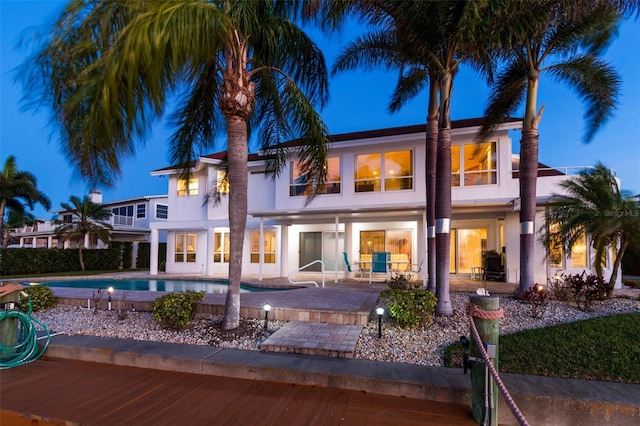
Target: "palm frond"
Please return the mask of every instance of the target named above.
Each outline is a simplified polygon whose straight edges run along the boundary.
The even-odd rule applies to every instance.
[[[621,84],[621,80],[614,68],[598,58],[588,55],[574,57],[564,62],[549,67],[546,71],[557,80],[570,84],[577,92],[579,96],[586,104],[585,120],[588,125],[583,140],[588,143],[598,130],[613,114],[618,100]]]

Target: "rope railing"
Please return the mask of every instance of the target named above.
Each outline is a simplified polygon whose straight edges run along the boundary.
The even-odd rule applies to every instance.
[[[492,311],[488,311],[481,308],[476,305],[467,304],[467,312],[469,319],[470,327],[485,364],[488,368],[507,404],[510,408],[520,426],[529,426],[524,416],[517,406],[501,379],[485,349],[478,331],[473,320],[474,317],[486,320],[498,320],[503,317],[504,312],[503,309]]]

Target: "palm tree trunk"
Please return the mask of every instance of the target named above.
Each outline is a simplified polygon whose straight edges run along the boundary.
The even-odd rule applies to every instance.
[[[85,271],[85,264],[83,258],[83,252],[84,238],[83,240],[80,244],[79,249],[79,261],[81,269],[81,271]]]
[[[230,248],[229,275],[229,285],[226,300],[222,328],[227,330],[239,327],[240,309],[240,289],[242,270],[243,247],[246,225],[246,220],[248,208],[247,194],[248,182],[248,168],[247,161],[248,151],[247,128],[245,119],[237,116],[227,117],[228,143],[228,158],[229,198]]]
[[[450,111],[449,106],[452,81],[452,75],[448,73],[441,79],[440,88],[440,99],[441,105],[439,121],[437,154],[436,163],[436,186],[435,219],[436,269],[436,296],[437,300],[436,315],[447,316],[453,315],[449,292],[450,246],[451,200],[451,145],[450,122]]]
[[[536,205],[536,186],[538,163],[538,141],[539,137],[537,128],[527,130],[523,130],[520,151],[519,176],[519,182],[521,203],[520,210],[520,279],[519,292],[525,292],[534,286],[534,258],[535,240],[534,236]]]
[[[627,239],[624,239],[622,244],[620,248],[617,252],[616,256],[609,281],[608,286],[609,290],[607,293],[607,299],[611,299],[612,295],[613,295],[612,290],[614,289],[618,274],[619,269],[624,255],[629,243]]]
[[[430,90],[426,132],[426,200],[427,238],[427,271],[428,277],[427,290],[435,294],[436,292],[436,253],[435,230],[435,210],[436,188],[436,176],[438,141],[438,95],[437,72],[430,72]]]

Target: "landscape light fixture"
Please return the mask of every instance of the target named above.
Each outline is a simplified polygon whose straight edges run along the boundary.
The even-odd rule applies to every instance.
[[[108,296],[108,310],[111,311],[112,309],[112,294],[114,290],[115,289],[111,286],[107,288]]]
[[[264,330],[265,331],[267,331],[268,327],[268,314],[272,307],[269,303],[265,303],[263,306],[264,311],[265,311]]]
[[[378,316],[378,338],[381,338],[382,336],[382,317],[384,313],[384,309],[382,307],[378,307],[376,310],[376,312]]]

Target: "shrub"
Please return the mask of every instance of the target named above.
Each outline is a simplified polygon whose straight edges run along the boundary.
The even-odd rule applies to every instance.
[[[40,285],[36,286],[29,286],[22,290],[30,296],[26,297],[21,294],[20,297],[20,302],[21,308],[24,312],[28,312],[29,299],[31,299],[31,308],[33,312],[43,311],[56,305],[56,300],[53,292],[49,287]]]
[[[412,274],[395,273],[388,282],[388,286],[392,289],[414,290],[418,288],[420,284],[419,282],[412,282]]]
[[[581,274],[567,275],[564,278],[566,284],[573,296],[578,309],[585,311],[589,310],[594,301],[599,300],[605,300],[607,297],[609,292],[608,285],[603,278],[595,274],[591,274],[587,275],[585,271]]]
[[[153,318],[160,323],[161,327],[173,329],[184,329],[195,316],[196,312],[197,304],[204,299],[204,291],[197,292],[192,290],[188,290],[185,292],[167,294],[156,299],[151,306]]]
[[[420,326],[425,326],[431,323],[436,304],[436,298],[432,293],[421,290],[414,290],[393,289],[382,292],[381,296],[388,308],[390,317],[395,321],[397,325],[403,328],[414,328]]]
[[[565,301],[569,300],[570,290],[563,274],[559,276],[555,276],[549,280],[549,288],[550,292],[556,300],[561,301]]]
[[[531,308],[531,314],[533,318],[537,318],[539,314],[539,307],[547,303],[548,295],[543,286],[537,284],[533,287],[530,287],[526,292],[519,294],[519,299],[526,301],[530,304]]]

